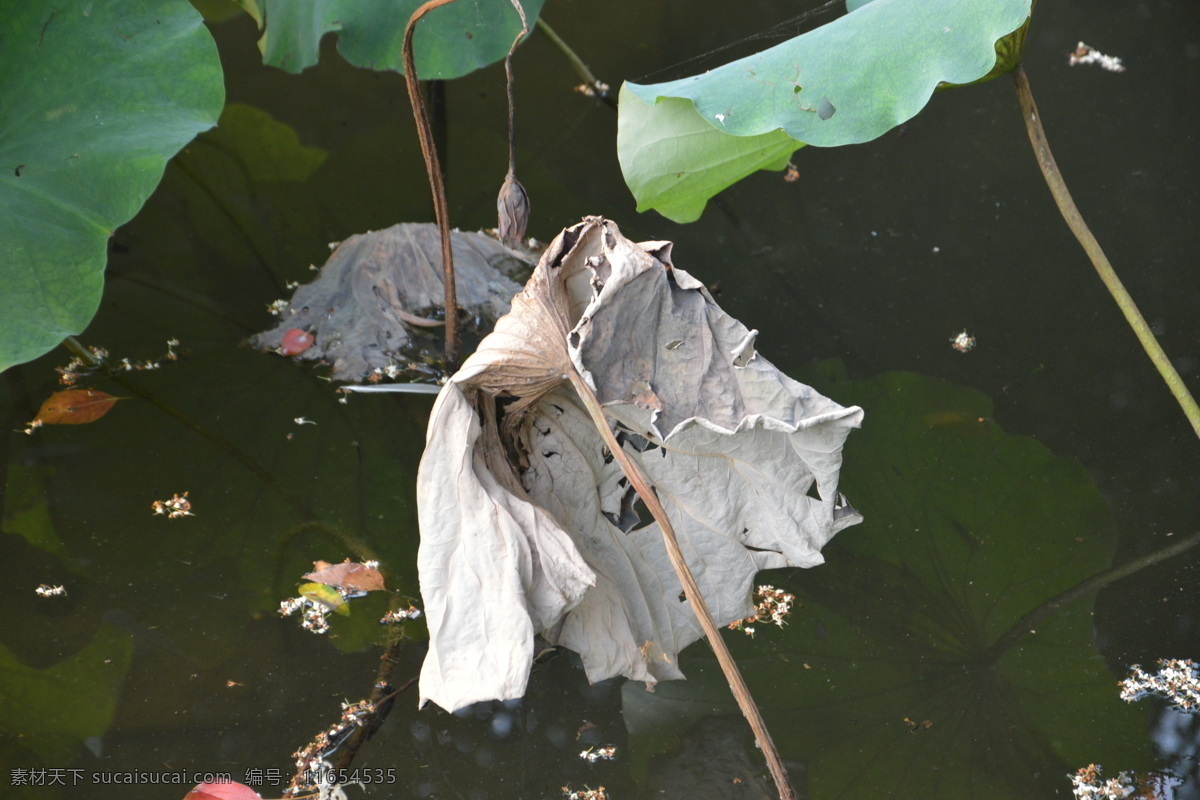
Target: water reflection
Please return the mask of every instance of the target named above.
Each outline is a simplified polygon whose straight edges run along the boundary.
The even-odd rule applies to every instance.
[[[271,324],[264,308],[328,254],[327,242],[430,214],[398,75],[363,75],[332,58],[298,78],[260,68],[251,25],[217,26],[232,99],[269,109],[271,121],[296,128],[303,149],[257,134],[204,140],[169,167],[163,186],[135,221],[116,232],[102,311],[83,338],[134,360],[153,358],[175,337],[191,352],[181,365],[134,376],[149,394],[218,437],[206,437],[148,400],[122,401],[100,425],[5,437],[2,547],[11,582],[1,638],[6,678],[0,759],[8,769],[155,770],[275,770],[290,775],[290,754],[369,689],[377,669],[379,629],[369,614],[337,621],[329,639],[316,638],[273,614],[316,557],[338,562],[361,546],[380,554],[398,590],[415,597],[413,479],[429,403],[417,398],[355,398],[342,407],[319,377],[280,359],[238,349],[243,338]],[[683,229],[634,212],[612,157],[613,115],[569,94],[557,55],[535,39],[517,57],[522,176],[534,202],[533,232],[545,238],[588,213],[608,213],[639,239],[669,238],[697,278],[722,282],[722,304],[760,328],[763,353],[793,373],[814,357],[842,356],[858,375],[913,369],[987,391],[1008,430],[1034,434],[1055,452],[1080,457],[1122,534],[1118,560],[1159,547],[1161,535],[1195,526],[1195,447],[1099,300],[1056,220],[1042,220],[1043,187],[1035,183],[1004,85],[943,97],[903,135],[851,150],[805,154],[793,185],[764,174],[724,194],[700,225]],[[866,505],[866,491],[853,493],[869,522],[836,540],[823,568],[778,579],[805,600],[782,636],[740,640],[738,655],[787,757],[806,764],[813,798],[832,781],[924,796],[929,781],[958,796],[1012,797],[1066,790],[1065,771],[1101,759],[1111,772],[1143,764],[1145,710],[1111,705],[1117,676],[1096,658],[1087,607],[1042,627],[999,659],[985,659],[987,644],[1049,593],[1101,566],[1090,555],[1111,524],[1056,494],[1035,523],[1027,494],[1047,476],[1018,460],[1011,472],[1025,487],[1004,496],[971,465],[924,476],[925,512]],[[522,798],[561,796],[561,786],[605,785],[623,799],[697,778],[706,744],[744,756],[738,718],[694,722],[726,709],[727,691],[698,644],[684,656],[688,683],[659,685],[665,710],[653,729],[635,725],[634,686],[589,688],[570,656],[539,666],[526,701],[450,716],[403,697],[358,764],[396,770],[382,796]],[[1060,57],[1078,38],[1079,8],[1045,6],[1030,43],[1044,112],[1068,133],[1056,149],[1126,263],[1145,265],[1130,278],[1186,360],[1195,281],[1177,255],[1195,251],[1194,148],[1180,147],[1185,91],[1194,82],[1196,5],[1172,2],[1142,7],[1135,27],[1123,2],[1090,3],[1087,19],[1140,73],[1137,84],[1066,72]],[[727,7],[646,3],[554,9],[557,30],[589,48],[593,68],[607,81],[648,72],[769,24],[776,4],[749,2],[725,26],[710,22]],[[1116,664],[1195,654],[1196,568],[1182,563],[1116,586],[1100,599],[1098,620]],[[450,191],[456,225],[493,225],[496,181],[480,180],[504,163],[502,94],[494,70],[448,86]],[[54,385],[59,352],[1,377],[0,410],[10,431],[20,431]],[[1160,711],[1151,732],[1165,759],[1192,779],[1179,796],[1196,798],[1196,719]],[[174,790],[110,786],[21,787],[18,798],[162,798]],[[305,162],[308,170],[248,181],[256,145]],[[170,521],[152,516],[150,501],[190,489],[196,518]],[[1008,756],[1028,757],[1034,789],[1022,795],[994,779]],[[1013,522],[1018,534],[988,537],[969,515]],[[962,357],[944,339],[967,325],[980,345]],[[612,742],[624,756],[591,764],[578,753]],[[880,487],[897,461],[864,452],[849,463],[881,466]],[[970,416],[932,420],[929,431],[970,429]],[[396,670],[417,674],[422,645],[412,643]],[[911,535],[932,525],[948,533],[937,547]],[[66,598],[37,598],[41,582],[67,586]],[[971,570],[1012,541],[1020,544],[980,573]],[[867,405],[867,434],[887,403],[878,397]],[[268,487],[246,461],[273,476]]]

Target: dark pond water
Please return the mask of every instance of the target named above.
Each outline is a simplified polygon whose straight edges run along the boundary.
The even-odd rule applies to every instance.
[[[1008,79],[938,95],[920,117],[872,144],[796,154],[799,181],[764,172],[726,191],[690,227],[636,213],[615,161],[616,114],[570,90],[578,80],[544,37],[535,36],[516,57],[520,175],[535,204],[531,232],[546,240],[587,213],[615,219],[629,238],[674,240],[677,264],[719,288],[723,308],[759,331],[758,348],[777,365],[840,401],[864,406],[867,423],[848,443],[842,489],[867,518],[826,547],[826,566],[761,576],[800,597],[789,627],[730,640],[799,788],[814,798],[1070,796],[1068,773],[1096,761],[1109,773],[1169,767],[1191,779],[1178,796],[1195,797],[1200,724],[1151,700],[1123,705],[1116,686],[1132,664],[1200,656],[1200,556],[1193,552],[1141,571],[1042,620],[998,651],[988,649],[1019,617],[1088,576],[1151,553],[1200,528],[1200,445],[1055,210],[1034,163]],[[337,398],[318,373],[238,345],[273,322],[264,308],[328,257],[328,241],[432,215],[401,77],[351,69],[327,46],[320,65],[297,77],[261,67],[248,19],[213,23],[239,123],[205,135],[176,159],[142,213],[114,236],[103,307],[81,339],[136,361],[160,357],[173,336],[189,354],[181,363],[129,377],[144,392],[93,425],[20,434],[69,357],[62,350],[4,375],[4,507],[3,550],[10,588],[1,632],[4,788],[8,797],[181,798],[190,786],[90,785],[107,774],[259,771],[263,796],[276,796],[291,775],[291,754],[372,689],[381,652],[373,608],[357,610],[320,638],[273,613],[313,561],[374,553],[398,591],[417,599],[414,481],[431,399],[419,397]],[[1188,0],[1041,1],[1024,59],[1053,147],[1080,207],[1192,391],[1200,389],[1198,154],[1195,105],[1200,87],[1200,6]],[[382,781],[368,797],[559,798],[563,787],[606,787],[610,797],[765,797],[754,751],[705,646],[695,644],[681,659],[691,680],[646,691],[614,681],[590,687],[566,652],[537,665],[525,700],[453,716],[417,704],[410,688],[354,763]],[[800,14],[805,4],[552,1],[544,14],[604,81],[675,78],[715,64],[681,62]],[[491,227],[505,156],[502,70],[493,67],[445,86],[445,160],[453,222],[464,229]],[[1126,59],[1125,74],[1066,65],[1078,39]],[[67,787],[13,788],[11,769],[62,769]],[[174,521],[150,514],[150,502],[188,490],[196,516]],[[417,674],[424,648],[417,630],[392,670],[397,686]],[[589,764],[579,751],[616,744],[618,759]],[[974,352],[955,353],[948,339],[965,328],[978,340]],[[66,598],[35,597],[37,583],[66,585]],[[775,43],[756,37],[720,59]]]

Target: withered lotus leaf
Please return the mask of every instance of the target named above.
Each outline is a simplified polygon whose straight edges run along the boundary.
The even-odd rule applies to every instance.
[[[640,503],[568,378],[590,385],[624,450],[643,469],[668,514],[686,561],[718,626],[750,616],[754,576],[760,569],[822,564],[821,548],[835,533],[861,519],[837,492],[843,441],[862,418],[861,408],[843,407],[781,373],[754,350],[755,334],[721,310],[701,283],[672,264],[670,242],[632,243],[609,221],[591,216],[556,237],[510,310],[441,391],[432,411],[418,480],[419,570],[431,641],[420,679],[420,698],[452,711],[477,701],[523,696],[534,653],[534,634],[579,652],[592,682],[619,675],[646,682],[683,677],[675,656],[703,634],[667,555],[659,525],[637,514]]]
[[[393,365],[418,358],[422,349],[438,349],[417,332],[429,325],[441,324],[427,317],[444,306],[440,240],[436,225],[428,223],[401,223],[384,230],[352,235],[336,247],[314,282],[299,287],[281,313],[279,325],[250,339],[256,348],[291,356],[300,361],[328,362],[333,380],[358,382]],[[468,315],[487,325],[509,310],[509,300],[521,287],[507,276],[528,274],[527,255],[510,249],[484,234],[454,231],[451,236],[457,288],[457,303]],[[293,330],[306,334],[301,341]]]

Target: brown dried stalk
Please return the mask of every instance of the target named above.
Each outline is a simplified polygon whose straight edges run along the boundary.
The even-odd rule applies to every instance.
[[[412,49],[412,40],[416,23],[429,11],[448,4],[455,0],[428,0],[414,11],[407,24],[403,38],[402,55],[405,73],[405,80],[433,197],[435,215],[441,239],[443,267],[445,318],[445,355],[448,374],[457,370],[459,355],[459,339],[455,279],[444,182],[428,116],[420,91]]]
[[[795,800],[795,794],[782,761],[750,692],[709,611],[702,594],[684,558],[669,518],[644,472],[617,441],[595,394],[572,364],[568,369],[567,376],[582,401],[605,444],[661,529],[669,558],[682,585],[685,595],[715,654],[737,703],[748,722],[764,755],[781,800]]]

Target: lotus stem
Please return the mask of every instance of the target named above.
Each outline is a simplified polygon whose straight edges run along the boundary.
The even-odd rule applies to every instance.
[[[521,31],[516,36],[504,60],[505,69],[508,110],[508,176],[515,175],[516,152],[515,143],[514,84],[511,61],[513,55],[522,38],[529,33],[528,23],[520,0],[511,0],[513,6],[520,18],[522,25]]]
[[[1040,168],[1063,218],[1091,260],[1101,279],[1120,308],[1145,350],[1181,407],[1196,433],[1200,438],[1200,408],[1124,286],[1076,206],[1055,162],[1024,69],[1019,65],[1012,73],[1023,117]]]
[[[595,96],[611,108],[615,110],[617,106],[611,95],[609,86],[595,77],[587,65],[561,37],[545,21],[543,17],[539,15],[535,25],[567,59],[589,92],[591,96]]]
[[[1092,576],[1041,604],[1018,620],[995,641],[988,651],[987,660],[994,661],[1026,634],[1033,631],[1044,619],[1085,596],[1134,573],[1186,552],[1200,543],[1200,531],[1163,548]]]
[[[512,68],[512,56],[522,40],[529,32],[528,22],[520,0],[510,0],[521,21],[521,29],[516,35],[504,60],[506,80],[508,115],[508,169],[497,199],[498,224],[497,231],[499,239],[506,247],[518,249],[524,246],[531,206],[527,193],[516,177],[515,114],[514,83]]]
[[[750,692],[709,611],[703,596],[685,560],[668,516],[640,465],[630,457],[616,439],[595,394],[573,365],[568,368],[568,376],[607,447],[661,529],[668,556],[681,583],[686,597],[710,644],[741,710],[748,722],[765,757],[781,800],[795,800],[795,794],[782,761]]]
[[[445,317],[446,324],[444,348],[448,375],[457,370],[459,357],[459,337],[455,279],[445,187],[431,128],[419,86],[412,49],[412,39],[416,24],[429,11],[448,4],[455,0],[428,0],[414,11],[407,24],[403,38],[402,53],[406,84],[433,198],[435,214],[441,241],[443,268]]]

